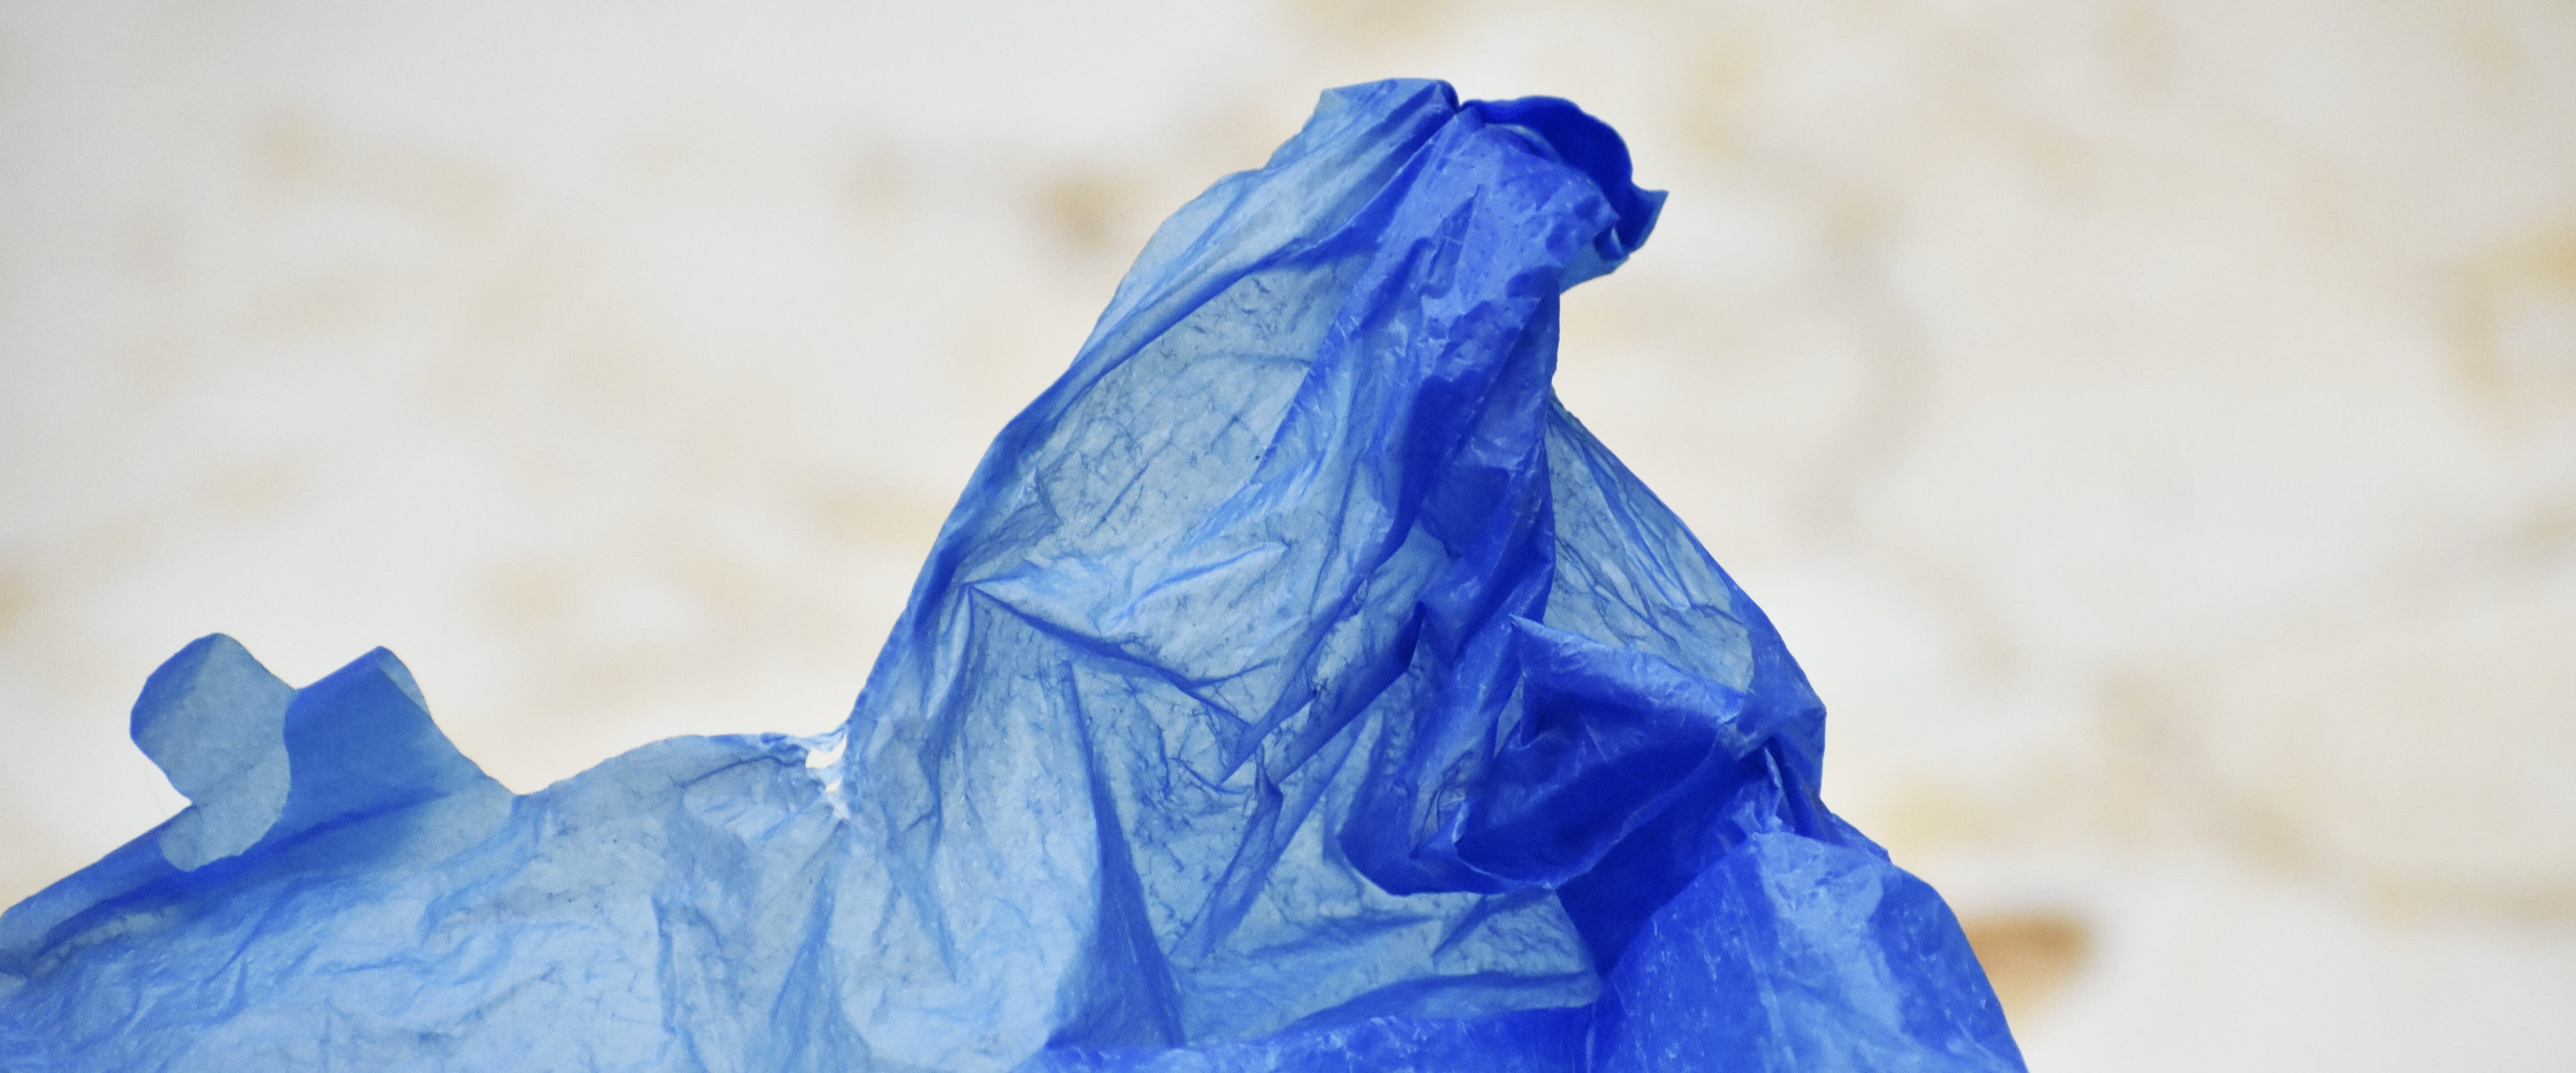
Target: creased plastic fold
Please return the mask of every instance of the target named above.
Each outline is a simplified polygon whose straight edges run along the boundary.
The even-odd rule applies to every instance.
[[[1445,83],[1398,80],[1336,90],[1265,167],[1225,178],[1158,230],[1065,375],[1001,432],[960,498],[845,726],[830,735],[669,739],[532,794],[510,795],[440,735],[407,671],[382,649],[299,691],[280,683],[228,637],[199,640],[154,674],[134,712],[134,738],[193,803],[176,818],[0,916],[0,1067],[13,1070],[452,1069],[1113,1071],[1180,1070],[2019,1070],[2020,1061],[1986,981],[1942,901],[1821,804],[1822,708],[1762,612],[1552,394],[1559,294],[1616,268],[1650,233],[1663,196],[1634,186],[1619,136],[1563,100],[1459,103]]]

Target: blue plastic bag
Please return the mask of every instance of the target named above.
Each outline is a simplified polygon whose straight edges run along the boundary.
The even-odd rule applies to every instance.
[[[382,649],[295,691],[221,635],[196,641],[153,675],[134,711],[133,737],[195,804],[174,819],[0,916],[0,1069],[33,1070],[2012,1070],[2022,1066],[1985,978],[1941,899],[1821,805],[1822,708],[1768,622],[1664,507],[1558,404],[1551,391],[1560,291],[1615,268],[1650,232],[1662,195],[1635,188],[1617,134],[1562,100],[1458,103],[1445,83],[1401,80],[1335,90],[1266,167],[1222,180],[1158,231],[1067,373],[999,435],[951,516],[847,724],[832,736],[672,738],[530,795],[511,795],[445,741],[403,666]]]

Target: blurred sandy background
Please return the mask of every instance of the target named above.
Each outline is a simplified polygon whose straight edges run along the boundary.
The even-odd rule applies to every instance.
[[[298,685],[381,643],[409,662],[460,747],[523,792],[670,733],[827,729],[853,696],[937,523],[990,435],[1063,366],[1153,224],[1221,173],[1258,164],[1328,86],[1398,74],[1449,77],[1469,96],[1566,95],[1620,127],[1669,209],[1639,258],[1569,297],[1560,392],[1685,518],[1780,624],[1833,710],[1828,800],[1955,900],[2039,1070],[2545,1070],[2576,1062],[2576,5],[2542,2],[1212,4],[74,3],[0,4],[0,898],[14,903],[184,805],[125,737],[126,710],[150,669],[196,635],[225,630]]]

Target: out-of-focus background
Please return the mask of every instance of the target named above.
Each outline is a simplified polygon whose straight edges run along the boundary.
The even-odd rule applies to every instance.
[[[828,729],[853,697],[937,524],[991,434],[1063,367],[1151,227],[1220,174],[1258,164],[1328,86],[1399,74],[1451,78],[1467,96],[1566,95],[1618,126],[1669,208],[1638,258],[1568,297],[1560,393],[1684,517],[1780,625],[1833,710],[1827,799],[1953,899],[1993,973],[2035,1070],[2545,1070],[2576,1063],[2576,58],[2576,7],[2550,0],[1673,3],[752,3],[156,3],[24,0],[0,6],[0,903],[16,902],[184,805],[124,734],[144,676],[194,636],[224,630],[299,685],[382,643],[409,662],[458,745],[522,792],[671,733]]]

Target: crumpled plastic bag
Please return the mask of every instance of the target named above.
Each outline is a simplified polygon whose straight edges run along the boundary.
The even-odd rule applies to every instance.
[[[1398,80],[1337,90],[1265,167],[1224,179],[1159,229],[1065,375],[1000,433],[940,534],[908,606],[839,733],[667,739],[528,796],[510,794],[441,736],[404,666],[381,649],[298,691],[221,635],[198,640],[152,675],[133,714],[133,737],[194,803],[180,815],[0,916],[0,1067],[12,1070],[1531,1070],[2019,1070],[2021,1062],[1985,978],[1943,901],[1820,803],[1823,709],[1762,612],[1551,393],[1560,291],[1614,268],[1648,236],[1663,196],[1634,187],[1618,135],[1560,99],[1459,103],[1446,83]]]

